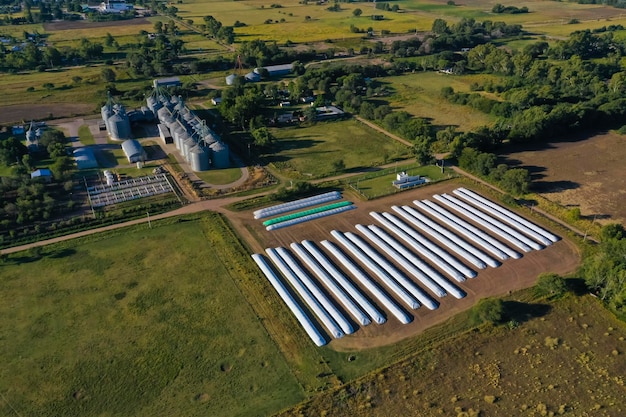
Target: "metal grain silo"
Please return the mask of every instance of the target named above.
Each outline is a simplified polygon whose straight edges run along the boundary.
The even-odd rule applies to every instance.
[[[182,135],[186,134],[185,130],[178,124],[176,124],[173,129],[170,129],[172,137],[173,137],[176,148],[180,151],[182,143],[182,141],[185,138],[181,139]]]
[[[189,152],[195,145],[196,147],[196,141],[195,141],[190,137],[189,137],[183,141],[181,153],[184,157],[187,162],[189,162]]]
[[[203,147],[197,144],[189,150],[189,162],[193,171],[205,171],[209,169],[209,158],[208,151]]]
[[[155,115],[159,109],[163,107],[162,103],[153,95],[150,95],[146,100],[147,106]]]
[[[210,145],[212,166],[215,168],[228,168],[230,165],[229,155],[229,151],[228,147],[225,143],[221,142],[215,142]]]

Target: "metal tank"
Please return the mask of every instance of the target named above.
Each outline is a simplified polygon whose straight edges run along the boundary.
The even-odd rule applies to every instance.
[[[225,143],[221,142],[215,142],[209,146],[211,153],[212,166],[215,168],[228,168],[230,165],[229,155],[229,151],[228,147]]]
[[[195,141],[190,137],[189,137],[183,141],[181,153],[184,157],[187,162],[189,162],[189,152],[195,145],[196,147],[196,141]]]
[[[118,139],[116,140],[126,139],[130,138],[130,124],[127,116],[116,113],[108,119],[108,123],[109,133],[112,139]]]
[[[180,144],[183,142],[180,140],[180,136],[185,133],[185,130],[178,124],[177,124],[172,128],[170,130],[171,134],[174,140],[174,143],[177,149],[180,150]]]
[[[189,156],[191,167],[193,171],[205,171],[209,169],[209,156],[207,150],[200,145],[196,145],[189,150]]]
[[[189,136],[187,132],[183,130],[182,132],[176,133],[175,140],[175,144],[180,153],[184,156],[184,155],[183,148],[184,150],[183,144],[185,140],[189,138]]]

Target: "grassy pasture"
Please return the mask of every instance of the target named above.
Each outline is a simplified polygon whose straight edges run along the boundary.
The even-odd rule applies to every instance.
[[[255,273],[238,269],[233,259],[248,259],[220,216],[208,214],[201,217],[154,224],[150,230],[146,225],[42,249],[40,260],[36,254],[23,252],[9,257],[1,266],[0,347],[3,353],[3,366],[0,371],[1,415],[75,416],[210,415],[267,415],[304,397],[295,375],[303,367],[296,364],[291,371],[238,286],[240,282],[259,281]],[[306,383],[310,375],[300,375],[301,381]]]
[[[457,126],[460,130],[467,131],[483,125],[489,124],[492,120],[490,116],[469,107],[450,103],[439,95],[442,87],[451,86],[455,91],[468,92],[470,84],[474,82],[484,83],[486,76],[480,75],[474,75],[452,76],[429,71],[390,77],[384,77],[377,80],[383,83],[389,83],[394,90],[393,94],[386,99],[394,109],[406,111],[412,115],[429,119],[434,125],[445,126]]]
[[[374,372],[339,389],[322,394],[311,401],[279,415],[282,416],[315,415],[338,416],[371,416],[410,415],[429,416],[572,415],[614,416],[624,414],[623,388],[626,363],[623,359],[626,334],[626,326],[605,310],[596,299],[587,295],[582,297],[570,296],[556,302],[526,299],[512,300],[505,302],[515,318],[510,327],[485,327],[450,338],[445,344],[416,347],[410,358]],[[362,359],[357,352],[355,362]]]
[[[345,165],[345,171],[380,165],[395,159],[403,159],[409,157],[410,152],[406,146],[394,141],[354,120],[326,122],[306,127],[294,127],[272,128],[272,133],[277,139],[274,145],[274,152],[266,157],[282,174],[292,178],[308,179],[325,177],[334,173],[333,163],[342,159]]]

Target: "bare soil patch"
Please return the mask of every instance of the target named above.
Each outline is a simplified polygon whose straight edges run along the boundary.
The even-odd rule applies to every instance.
[[[582,215],[591,218],[595,217],[598,222],[604,223],[619,222],[623,224],[626,222],[626,180],[624,174],[626,155],[626,137],[610,132],[574,141],[550,143],[540,148],[529,150],[513,150],[506,155],[509,161],[530,170],[538,192],[548,199],[566,207],[579,207]]]
[[[414,336],[434,325],[442,322],[461,311],[468,309],[478,300],[486,297],[503,295],[513,291],[533,286],[539,273],[548,271],[563,274],[573,271],[579,263],[579,254],[575,245],[568,240],[564,239],[543,250],[528,253],[518,260],[508,259],[498,268],[490,268],[478,271],[478,276],[457,285],[467,293],[466,297],[460,300],[450,296],[439,299],[440,305],[437,310],[431,311],[424,307],[408,312],[414,316],[413,322],[407,325],[400,324],[392,315],[384,325],[374,324],[361,328],[354,334],[331,342],[331,346],[338,351],[368,348],[391,344],[403,339]],[[329,232],[334,229],[345,232],[356,232],[355,224],[378,224],[370,215],[370,211],[391,211],[391,205],[411,205],[414,199],[430,199],[433,194],[450,192],[459,186],[455,180],[437,184],[376,200],[365,202],[358,201],[354,196],[346,194],[345,198],[356,203],[357,209],[332,216],[270,232],[266,231],[260,220],[254,220],[251,212],[239,213],[231,217],[233,223],[240,233],[248,242],[254,252],[264,253],[264,248],[281,246],[288,248],[292,242],[299,242],[305,239],[312,240],[317,244],[324,239],[334,241]],[[534,223],[540,223],[540,219],[533,218]]]
[[[52,117],[56,118],[61,117],[63,118],[78,115],[92,114],[95,110],[93,104],[69,103],[52,103],[48,104],[34,104],[14,105],[6,107],[2,107],[0,114],[0,124],[13,123],[18,123],[27,122],[31,120],[37,120],[46,119]]]

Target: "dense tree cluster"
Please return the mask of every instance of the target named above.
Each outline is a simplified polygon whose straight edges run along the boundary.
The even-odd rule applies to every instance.
[[[166,75],[174,72],[174,62],[180,53],[184,52],[184,44],[182,40],[174,37],[169,37],[164,34],[159,34],[151,38],[147,36],[142,36],[138,48],[127,54],[126,61],[126,66],[133,71],[135,75],[140,76],[151,77],[157,75]]]
[[[585,258],[580,272],[586,283],[598,296],[602,300],[622,316],[626,315],[626,234],[622,225],[614,224],[602,227],[602,241],[595,249],[595,253]]]

